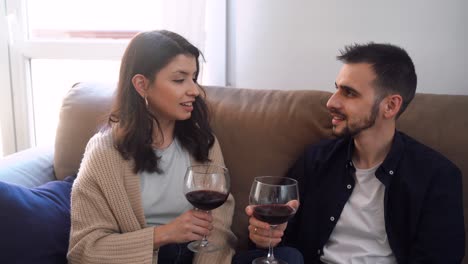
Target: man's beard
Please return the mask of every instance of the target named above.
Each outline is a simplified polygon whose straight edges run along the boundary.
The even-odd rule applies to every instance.
[[[361,120],[357,123],[353,124],[349,124],[349,123],[344,127],[343,131],[339,132],[336,131],[336,126],[333,126],[333,133],[335,136],[342,137],[348,137],[346,136],[354,137],[360,133],[361,132],[372,127],[375,123],[379,109],[380,100],[376,100],[373,105],[369,116],[368,116],[363,120]],[[330,111],[337,114],[338,114],[344,117],[347,122],[348,120],[347,116],[335,110]]]

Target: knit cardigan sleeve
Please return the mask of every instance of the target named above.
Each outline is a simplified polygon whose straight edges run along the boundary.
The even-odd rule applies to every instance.
[[[231,230],[232,221],[235,203],[233,196],[230,194],[226,202],[220,207],[212,211],[212,215],[214,219],[214,229],[208,239],[209,241],[222,246],[221,250],[210,253],[196,254],[192,263],[199,264],[209,263],[226,264],[230,264],[235,251],[234,249],[237,242],[237,238]],[[219,165],[225,166],[220,146],[216,138],[215,143],[210,152],[211,163],[215,163]],[[192,161],[193,164],[198,162]]]
[[[98,136],[93,137],[89,142],[76,180],[73,185],[71,197],[71,228],[69,250],[67,257],[70,264],[79,263],[95,264],[128,263],[138,263],[151,264],[153,257],[153,228],[142,228],[136,217],[126,196],[126,192],[122,178],[118,176],[123,168],[121,160],[113,149],[111,137]]]

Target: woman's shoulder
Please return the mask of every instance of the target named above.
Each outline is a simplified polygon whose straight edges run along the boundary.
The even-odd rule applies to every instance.
[[[88,142],[78,174],[78,178],[82,180],[87,179],[100,182],[99,181],[109,177],[115,177],[115,171],[121,169],[123,164],[126,163],[118,151],[114,146],[113,142],[112,131],[107,130],[105,131],[101,131],[95,134]]]
[[[90,139],[86,147],[83,160],[90,159],[96,162],[101,162],[105,163],[114,162],[120,162],[122,158],[120,154],[114,145],[113,139],[112,130],[108,129],[108,130],[98,132]]]
[[[112,131],[111,129],[107,129],[98,132],[92,136],[88,142],[87,147],[88,148],[106,148],[113,147],[113,138]]]

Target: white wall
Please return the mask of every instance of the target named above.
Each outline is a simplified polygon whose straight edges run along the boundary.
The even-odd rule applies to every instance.
[[[227,83],[232,86],[246,88],[289,89],[316,89],[333,91],[335,77],[342,64],[334,59],[344,45],[371,41],[392,43],[404,47],[413,59],[418,76],[418,92],[456,94],[468,94],[468,7],[468,0],[394,0],[390,1],[360,0],[350,1],[340,0],[229,0],[228,5],[228,58]]]

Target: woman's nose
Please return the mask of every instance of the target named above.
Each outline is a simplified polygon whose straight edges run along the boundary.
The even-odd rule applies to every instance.
[[[188,94],[191,96],[197,97],[200,93],[200,89],[199,85],[195,82],[193,81],[189,90],[188,89]]]

